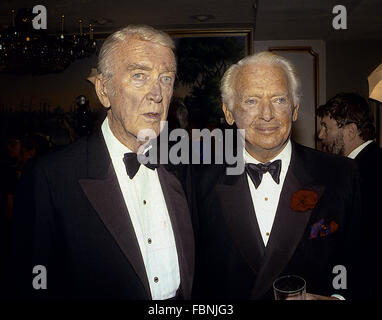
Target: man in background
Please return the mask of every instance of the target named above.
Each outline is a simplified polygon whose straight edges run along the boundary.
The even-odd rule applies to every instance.
[[[318,136],[322,143],[324,151],[354,159],[358,166],[361,178],[362,208],[362,221],[359,231],[361,235],[361,246],[363,254],[360,267],[364,275],[360,282],[361,289],[359,291],[361,298],[381,298],[382,294],[379,289],[382,284],[380,273],[379,255],[382,245],[382,241],[380,237],[380,230],[382,226],[382,209],[380,197],[382,196],[381,186],[382,178],[382,151],[374,140],[376,136],[374,121],[370,108],[366,100],[358,94],[352,93],[340,93],[318,108],[318,117],[320,118],[321,128]]]

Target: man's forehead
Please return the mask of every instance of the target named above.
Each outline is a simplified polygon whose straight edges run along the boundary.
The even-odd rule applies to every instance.
[[[260,63],[249,63],[242,66],[240,66],[237,72],[238,77],[244,77],[252,74],[256,74],[260,75],[261,74],[269,76],[273,76],[286,78],[286,76],[285,72],[280,66],[276,65]]]
[[[238,69],[234,76],[234,83],[240,85],[246,84],[250,80],[254,84],[258,83],[261,84],[265,84],[263,83],[282,85],[282,84],[287,85],[287,77],[283,69],[276,65],[266,65],[258,63],[256,64],[248,64],[243,66]]]
[[[338,126],[338,124],[336,120],[329,114],[326,114],[321,118],[320,123],[328,125],[333,125]]]
[[[152,61],[149,60],[145,61],[140,60],[138,61],[140,62],[135,62],[139,60],[137,60],[133,59],[129,61],[125,61],[123,67],[126,70],[139,70],[150,71],[154,69],[159,69],[159,71],[172,72],[176,73],[176,68],[175,64],[169,63],[165,63],[165,62],[157,64]]]
[[[153,42],[136,39],[133,38],[127,41],[121,42],[117,48],[116,53],[123,61],[123,63],[134,63],[138,64],[147,65],[157,64],[167,66],[175,66],[175,57],[173,51],[169,48]]]

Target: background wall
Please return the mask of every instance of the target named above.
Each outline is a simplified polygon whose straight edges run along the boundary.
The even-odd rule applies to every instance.
[[[343,91],[355,91],[361,93],[364,97],[368,97],[368,86],[367,77],[382,61],[382,41],[376,41],[355,40],[351,41],[327,41],[326,45],[327,59],[326,67],[327,75],[327,93],[328,99],[337,93]]]

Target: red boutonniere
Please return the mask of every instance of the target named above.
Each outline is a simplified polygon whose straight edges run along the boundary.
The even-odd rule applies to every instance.
[[[304,212],[315,207],[318,201],[318,195],[316,192],[309,190],[300,190],[296,192],[295,192],[292,197],[291,199],[290,206],[294,211]]]

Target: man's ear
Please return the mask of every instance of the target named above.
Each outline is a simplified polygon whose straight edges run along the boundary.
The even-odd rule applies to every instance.
[[[292,118],[293,122],[297,120],[298,116],[298,112],[299,108],[300,105],[298,103],[294,108],[292,114]]]
[[[105,108],[109,108],[111,104],[109,100],[107,91],[106,87],[105,82],[101,74],[100,74],[96,76],[95,83],[95,89],[98,97],[100,101]]]
[[[226,120],[229,125],[233,125],[233,124],[235,121],[232,113],[231,110],[230,111],[225,103],[224,102],[222,108],[225,115]]]
[[[358,134],[359,136],[359,131],[355,123],[349,123],[351,124],[347,124],[344,129],[346,134],[348,135],[349,140],[351,140],[355,139]]]

